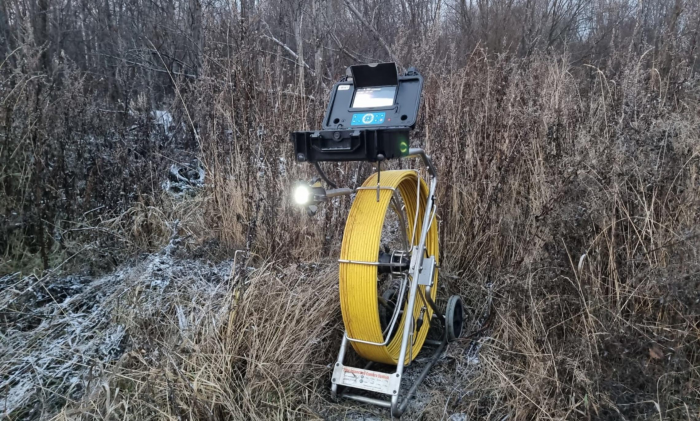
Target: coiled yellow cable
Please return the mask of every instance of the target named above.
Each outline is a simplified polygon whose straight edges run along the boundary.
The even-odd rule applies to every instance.
[[[378,270],[376,266],[353,263],[340,263],[339,288],[343,320],[347,334],[350,338],[380,343],[384,341],[379,315],[377,281]],[[358,190],[347,220],[342,243],[340,260],[376,262],[378,259],[382,229],[387,211],[393,194],[393,190],[381,189],[379,202],[377,202],[377,190]],[[424,180],[420,177],[420,201],[415,238],[412,231],[417,209],[417,190],[419,177],[414,170],[381,171],[380,186],[395,188],[402,197],[405,206],[407,233],[409,239],[413,238],[414,246],[418,243],[425,210],[428,188]],[[395,335],[387,346],[370,345],[351,341],[352,346],[359,355],[365,359],[377,362],[396,365],[399,357],[402,334],[408,311],[404,311]],[[413,310],[414,330],[422,308],[426,307],[423,324],[419,332],[414,331],[413,344],[406,354],[405,363],[410,363],[409,359],[417,356],[426,338],[433,310],[424,301],[425,287],[420,285]],[[437,224],[432,222],[426,241],[427,254],[435,257],[438,264],[438,237]],[[363,187],[374,187],[377,183],[376,172],[364,182]],[[437,268],[430,295],[434,301],[437,291]]]

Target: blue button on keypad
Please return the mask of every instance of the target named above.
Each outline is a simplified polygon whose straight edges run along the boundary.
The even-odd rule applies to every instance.
[[[385,120],[386,114],[385,112],[375,112],[371,113],[354,113],[351,122],[351,126],[368,125],[374,125],[383,124]]]

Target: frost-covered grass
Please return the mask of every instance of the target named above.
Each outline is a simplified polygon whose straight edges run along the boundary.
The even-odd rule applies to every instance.
[[[121,270],[110,275],[94,279],[74,276],[37,278],[32,276],[22,278],[12,275],[0,278],[0,311],[2,315],[2,339],[0,371],[1,376],[0,387],[0,407],[3,414],[12,418],[40,418],[55,412],[56,408],[79,398],[87,387],[91,387],[91,378],[107,364],[122,354],[125,337],[124,326],[113,321],[110,316],[111,309],[116,303],[123,288],[123,280],[129,271]]]
[[[230,264],[211,265],[204,261],[173,260],[168,252],[146,257],[137,263],[124,265],[111,274],[95,278],[74,276],[20,277],[14,274],[0,278],[0,309],[2,342],[0,364],[0,412],[11,419],[44,419],[60,410],[65,405],[71,406],[107,384],[114,364],[133,348],[134,324],[140,325],[139,318],[161,313],[172,307],[169,299],[174,292],[187,288],[197,292],[206,301],[223,295],[225,281],[230,273]],[[139,301],[139,312],[135,314],[132,299],[137,297]],[[179,303],[173,306],[179,314],[183,311]],[[186,322],[183,318],[182,329],[187,330]]]
[[[174,241],[161,252],[124,265],[111,274],[95,278],[70,276],[41,278],[9,276],[1,278],[2,343],[0,372],[3,415],[8,419],[146,419],[153,418],[180,419],[205,418],[256,419],[323,418],[380,419],[387,415],[377,408],[330,400],[329,377],[340,341],[341,327],[337,293],[337,270],[334,263],[310,266],[259,261],[243,266],[243,255],[215,264],[176,256],[178,241]],[[451,415],[453,411],[443,406],[446,398],[462,396],[465,383],[454,383],[455,375],[465,382],[477,377],[480,337],[452,343],[409,409],[408,418],[429,414]],[[415,377],[429,355],[427,351],[407,372],[407,379]],[[468,327],[474,330],[488,318],[488,305],[480,309],[484,313]]]

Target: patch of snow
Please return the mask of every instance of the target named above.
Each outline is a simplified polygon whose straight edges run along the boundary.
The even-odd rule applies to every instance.
[[[103,343],[99,346],[99,350],[102,355],[106,357],[114,357],[120,354],[120,349],[122,346],[122,341],[125,335],[125,330],[123,325],[117,325],[115,326],[110,326],[105,333],[105,338]]]
[[[29,379],[24,379],[9,389],[9,391],[5,397],[0,399],[0,409],[2,409],[2,413],[0,415],[4,414],[5,415],[10,414],[15,410],[26,403],[28,401],[31,394],[34,390],[35,385]]]
[[[182,306],[178,305],[176,305],[176,310],[178,321],[178,325],[180,329],[180,330],[183,334],[183,336],[188,329],[188,322],[186,317],[182,308]]]
[[[163,126],[164,132],[168,137],[171,134],[170,129],[173,123],[173,117],[170,112],[163,110],[154,110],[151,114],[156,124]]]

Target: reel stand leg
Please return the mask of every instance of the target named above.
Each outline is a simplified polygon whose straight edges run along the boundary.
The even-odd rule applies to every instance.
[[[446,346],[449,340],[448,327],[446,323],[446,315],[442,314],[440,310],[430,296],[429,291],[426,291],[426,299],[440,322],[443,330],[442,340],[439,343],[430,360],[413,383],[406,394],[403,399],[399,402],[399,389],[392,397],[391,402],[384,400],[354,394],[342,393],[341,397],[375,405],[391,409],[392,416],[398,418],[402,416],[411,400],[417,389],[430,371],[438,361]],[[345,355],[348,343],[347,335],[344,335],[341,345],[336,366],[339,367],[343,365]],[[337,399],[338,384],[333,382],[331,389],[332,398]],[[397,371],[393,375],[401,375],[404,367],[403,360],[400,360],[397,366]]]
[[[442,314],[430,296],[430,287],[426,287],[426,292],[425,297],[431,307],[441,323],[443,330],[443,337],[438,347],[435,351],[429,362],[423,369],[418,377],[411,386],[400,405],[398,405],[398,396],[392,397],[392,405],[391,412],[393,417],[400,417],[405,411],[411,399],[420,385],[434,365],[437,363],[448,341],[448,331],[445,320],[446,320],[445,315]],[[400,360],[400,364],[403,366],[403,360]]]

